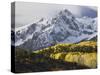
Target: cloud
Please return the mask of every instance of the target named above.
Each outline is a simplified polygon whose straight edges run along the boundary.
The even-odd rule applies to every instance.
[[[48,18],[52,17],[57,14],[60,10],[67,9],[76,16],[80,17],[83,16],[90,16],[95,17],[96,15],[96,8],[94,7],[86,7],[82,6],[70,5],[54,4],[48,4],[42,3],[38,3],[24,2],[16,2],[16,15],[15,13],[16,19],[16,27],[17,27],[31,23],[41,18],[42,17]],[[93,13],[90,13],[91,12]],[[92,15],[89,15],[90,14]]]

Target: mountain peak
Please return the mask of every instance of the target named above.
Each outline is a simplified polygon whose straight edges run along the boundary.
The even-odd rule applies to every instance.
[[[65,19],[68,20],[74,20],[76,18],[74,16],[69,10],[65,9],[63,10],[58,13],[58,17],[63,18],[65,21]]]
[[[60,10],[59,15],[68,15],[66,16],[70,15],[69,16],[73,14],[69,11],[70,10],[65,9],[61,11]]]
[[[78,42],[82,40],[87,40],[92,38],[96,35],[96,24],[97,26],[96,20],[97,22],[96,18],[94,21],[96,22],[92,22],[91,20],[87,19],[87,20],[82,18],[76,19],[78,18],[74,16],[69,10],[65,9],[63,10],[62,10],[55,16],[50,19],[45,18],[41,18],[38,22],[34,23],[33,23],[30,25],[23,27],[22,27],[20,32],[18,31],[16,32],[15,37],[15,46],[23,47],[23,48],[35,50],[43,48],[54,45],[56,43],[74,43]],[[13,38],[12,36],[12,41],[13,39]],[[88,21],[88,25],[87,23]],[[13,33],[11,34],[13,35]],[[90,27],[87,27],[88,26]],[[95,35],[94,34],[95,32]]]

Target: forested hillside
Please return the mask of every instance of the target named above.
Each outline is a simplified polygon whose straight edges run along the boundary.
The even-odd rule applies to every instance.
[[[46,48],[39,50],[34,51],[30,50],[30,51],[24,49],[16,48],[16,57],[15,55],[16,61],[15,59],[16,64],[15,69],[16,67],[16,72],[30,72],[34,71],[32,72],[44,71],[48,71],[63,70],[79,69],[83,69],[96,68],[97,66],[97,43],[94,41],[84,41],[86,42],[82,42],[74,44],[66,44],[68,43],[62,44],[57,44],[57,45]]]

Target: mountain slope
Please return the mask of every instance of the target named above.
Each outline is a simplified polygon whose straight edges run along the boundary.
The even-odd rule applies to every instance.
[[[73,17],[75,16],[66,9],[61,11],[58,14],[51,19],[49,20],[46,19],[46,20],[43,18],[37,22],[22,28],[18,30],[16,30],[15,35],[15,46],[19,46],[19,47],[28,49],[35,50],[43,48],[54,45],[58,43],[74,43],[84,40],[89,40],[94,37],[97,36],[97,23],[96,21],[98,20],[86,17],[85,19],[83,18],[79,18]]]

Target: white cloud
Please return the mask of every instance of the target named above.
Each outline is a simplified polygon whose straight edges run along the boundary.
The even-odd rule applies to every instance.
[[[57,14],[60,10],[67,9],[73,13],[73,14],[77,16],[81,16],[81,10],[82,10],[80,6],[66,5],[52,4],[34,3],[28,2],[30,3],[26,2],[17,2],[16,5],[16,27],[19,26],[25,25],[32,22],[36,21],[36,20],[41,18],[42,17],[47,17],[45,18],[51,17]],[[90,7],[93,9],[96,9],[92,7]]]

